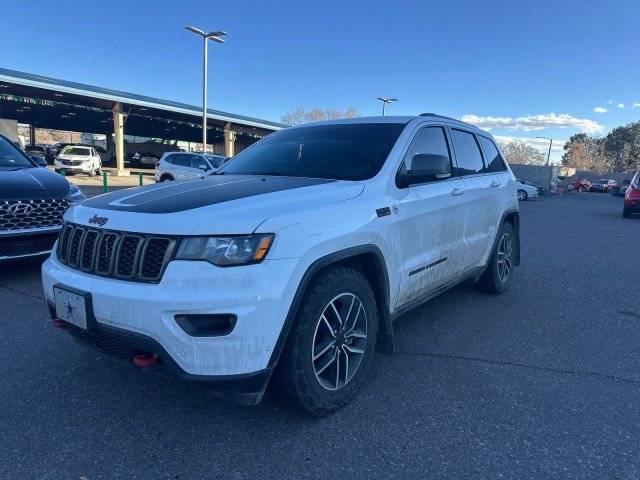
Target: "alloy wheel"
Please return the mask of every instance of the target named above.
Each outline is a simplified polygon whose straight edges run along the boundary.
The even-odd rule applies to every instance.
[[[312,350],[312,362],[315,376],[320,385],[327,390],[337,390],[345,386],[355,375],[364,355],[367,339],[367,321],[365,308],[361,300],[355,295],[351,293],[342,293],[333,298],[325,307],[317,322],[314,332]]]
[[[513,241],[512,237],[510,233],[505,233],[501,238],[498,246],[497,259],[498,276],[502,284],[506,282],[512,269],[512,263]]]

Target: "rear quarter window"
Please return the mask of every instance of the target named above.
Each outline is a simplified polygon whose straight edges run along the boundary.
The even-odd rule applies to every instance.
[[[494,142],[488,138],[479,135],[479,140],[485,155],[486,169],[489,172],[499,172],[507,170],[506,164]]]

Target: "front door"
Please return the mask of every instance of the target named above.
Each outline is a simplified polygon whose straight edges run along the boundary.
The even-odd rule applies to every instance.
[[[460,271],[463,259],[461,245],[463,240],[464,218],[464,196],[466,195],[463,181],[456,177],[451,177],[410,186],[405,189],[406,195],[398,203],[398,219],[394,226],[393,235],[399,256],[400,268],[400,279],[398,300],[395,305],[398,307],[427,294],[456,278]],[[420,129],[414,137],[405,156],[402,168],[410,169],[410,162],[415,154],[422,153],[451,157],[445,128],[438,126],[427,126]]]

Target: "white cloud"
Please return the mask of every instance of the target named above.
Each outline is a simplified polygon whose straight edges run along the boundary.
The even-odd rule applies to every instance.
[[[622,103],[618,103],[617,106],[617,108],[621,108],[621,109],[625,108],[625,104],[621,102]]]
[[[473,124],[483,129],[500,128],[504,128],[510,130],[534,131],[549,128],[574,128],[586,133],[592,134],[604,131],[604,126],[593,120],[581,118],[577,118],[565,113],[561,114],[549,113],[547,114],[532,115],[520,117],[482,117],[472,114],[468,114],[461,117],[462,121]]]
[[[640,102],[634,102],[632,106],[632,108],[639,108],[640,106]]]
[[[593,111],[596,113],[606,113],[608,110],[606,108],[599,106],[598,106],[593,109]]]
[[[494,138],[501,143],[509,143],[514,141],[523,142],[546,153],[549,146],[549,140],[545,138],[537,138],[521,137],[505,136],[495,135]],[[564,145],[567,141],[567,139],[559,139],[553,138],[552,153],[557,152],[563,152]]]
[[[519,142],[523,142],[537,149],[546,156],[548,152],[549,144],[549,140],[544,138],[539,138],[519,137],[494,135],[494,138],[501,144],[509,143],[514,141]],[[568,139],[558,139],[554,138],[550,157],[552,163],[560,160],[564,151],[564,146]]]

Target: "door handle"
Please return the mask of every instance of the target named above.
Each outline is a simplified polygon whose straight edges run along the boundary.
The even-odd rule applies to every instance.
[[[455,188],[451,191],[451,195],[454,196],[459,196],[465,193],[466,190],[462,188]]]
[[[498,187],[502,184],[499,181],[495,180],[493,181],[492,181],[490,185],[492,186],[490,187]]]

